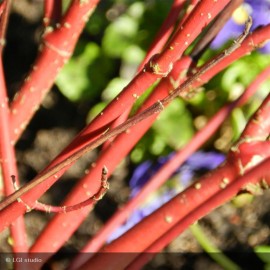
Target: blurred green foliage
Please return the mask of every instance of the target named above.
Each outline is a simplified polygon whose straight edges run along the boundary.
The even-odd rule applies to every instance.
[[[260,259],[265,263],[264,270],[270,270],[270,246],[264,245],[260,245],[262,246],[256,246],[254,249],[255,252]]]
[[[135,1],[127,0],[101,1],[86,27],[76,48],[74,55],[64,68],[58,77],[56,83],[59,89],[70,101],[77,102],[88,100],[91,105],[87,121],[89,121],[113,99],[133,77],[147,50],[170,8],[172,1],[156,0]],[[131,154],[132,162],[139,162],[154,156],[167,154],[176,148],[181,147],[191,139],[196,129],[193,120],[199,116],[212,117],[222,105],[238,97],[245,88],[270,61],[269,56],[255,52],[234,63],[203,86],[205,90],[189,101],[175,100],[161,115],[158,120],[134,149]],[[249,116],[254,112],[269,91],[270,85],[269,81],[261,87],[249,104],[234,111],[231,118],[233,137],[235,141],[243,129]],[[209,49],[200,60],[200,65],[216,53]]]

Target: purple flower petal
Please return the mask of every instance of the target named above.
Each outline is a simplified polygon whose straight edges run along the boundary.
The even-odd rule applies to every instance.
[[[253,22],[251,30],[253,30],[261,25],[265,25],[270,23],[270,2],[266,0],[257,1],[255,0],[246,0],[244,4],[243,3],[241,7],[243,12],[241,13],[246,13],[243,17],[248,16],[248,15],[252,16]],[[212,48],[215,49],[219,48],[229,40],[234,39],[241,34],[244,29],[244,21],[239,14],[235,13],[229,21],[225,25],[217,36],[213,41],[211,45]],[[263,53],[270,53],[269,45],[267,43],[267,48],[263,47],[263,48],[259,50]]]
[[[144,218],[153,212],[176,195],[178,191],[175,187],[175,182],[171,181],[179,181],[185,187],[189,185],[194,177],[197,170],[204,169],[208,169],[210,170],[218,166],[225,159],[224,155],[214,152],[202,152],[202,151],[193,154],[186,162],[185,164],[178,169],[176,173],[179,177],[170,181],[173,183],[169,186],[166,186],[166,184],[148,198],[147,202],[132,213],[131,217],[127,221],[127,222],[117,229],[110,237],[107,241],[111,241],[124,233]],[[171,158],[174,156],[174,152],[169,155],[158,159],[157,163],[153,164],[151,161],[147,161],[138,166],[135,170],[130,181],[131,194],[130,197],[133,197],[142,187],[159,169],[163,165]]]
[[[185,165],[184,164],[181,168],[181,170],[179,174],[180,181],[184,187],[187,187],[191,183],[194,176],[194,173],[190,167],[191,166]]]
[[[213,49],[217,49],[219,48],[227,42],[228,40],[236,38],[241,34],[244,28],[244,25],[239,25],[235,23],[231,18],[224,26],[217,36],[216,37],[211,44],[211,46]]]
[[[135,196],[137,193],[141,188],[149,179],[151,176],[151,170],[152,162],[148,161],[146,161],[138,166],[135,170],[130,181],[130,186],[132,190],[131,197]]]
[[[192,170],[207,169],[209,169],[210,170],[215,168],[222,163],[225,159],[224,155],[219,153],[213,152],[200,152],[200,151],[195,153],[190,157],[189,157],[186,163],[186,164],[190,166]]]

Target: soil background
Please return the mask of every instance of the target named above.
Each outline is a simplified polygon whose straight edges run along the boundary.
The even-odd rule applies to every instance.
[[[84,126],[87,113],[92,105],[89,101],[77,103],[71,103],[54,87],[43,102],[42,106],[33,119],[17,145],[17,157],[22,183],[25,183],[32,178],[50,162],[72,139]],[[270,192],[266,191],[263,195],[254,198],[253,202],[242,207],[238,208],[229,203],[217,209],[200,221],[200,223],[210,239],[214,243],[244,269],[263,269],[263,264],[253,252],[253,246],[270,244]],[[41,17],[42,13],[42,1],[30,1],[20,0],[15,2],[10,18],[10,22],[7,35],[7,44],[4,54],[4,60],[5,72],[10,98],[14,96],[35,58],[37,53],[37,45],[42,29]],[[110,179],[111,187],[108,193],[102,201],[98,203],[95,209],[61,250],[50,259],[43,269],[64,269],[71,257],[75,255],[86,242],[127,199],[129,194],[128,180],[131,169],[129,161],[125,160]],[[169,245],[163,253],[157,255],[144,269],[223,269],[212,260],[200,247],[188,229]],[[58,205],[91,163],[95,160],[97,153],[93,151],[76,163],[52,189],[42,197],[42,201],[55,205]],[[25,215],[29,244],[31,245],[53,214],[33,211]],[[0,249],[2,253],[11,251],[8,241],[8,230],[0,234]]]

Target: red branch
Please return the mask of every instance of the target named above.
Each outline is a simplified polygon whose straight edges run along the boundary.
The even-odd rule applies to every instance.
[[[13,145],[10,144],[9,114],[5,82],[4,81],[4,76],[2,62],[0,58],[0,127],[1,125],[0,134],[0,164],[1,166],[4,185],[4,194],[7,196],[14,192],[14,188],[13,184],[11,180],[11,175],[18,175],[16,163],[15,152]],[[14,252],[27,252],[28,248],[26,240],[26,233],[25,229],[23,216],[21,216],[12,223],[10,227],[11,235],[13,242],[12,248]]]
[[[18,174],[17,170],[15,152],[14,146],[10,142],[10,133],[9,116],[8,99],[3,68],[2,57],[2,51],[5,44],[5,38],[8,18],[9,16],[11,1],[7,0],[1,3],[0,26],[0,128],[0,165],[4,188],[4,193],[6,197],[14,192],[14,188],[13,184],[11,180],[11,175]],[[25,228],[24,219],[22,215],[11,224],[10,229],[10,233],[12,240],[12,249],[14,253],[24,252],[24,253],[28,252],[28,248]],[[19,264],[15,263],[16,269],[19,269]]]
[[[154,39],[151,46],[150,47],[144,60],[140,65],[138,69],[140,71],[142,70],[144,66],[150,59],[153,55],[161,52],[164,46],[168,40],[173,31],[175,25],[180,12],[183,11],[184,6],[186,1],[182,0],[175,0],[168,15],[164,21],[158,33]]]
[[[260,107],[256,114],[252,117],[242,134],[238,142],[232,149],[228,157],[234,163],[238,164],[240,176],[248,169],[247,173],[242,176],[237,178],[223,190],[204,202],[187,215],[144,251],[144,253],[137,258],[135,260],[128,269],[138,269],[137,267],[144,265],[149,259],[151,259],[154,252],[159,252],[191,224],[211,211],[215,208],[225,203],[242,190],[252,191],[251,184],[255,185],[257,190],[265,188],[270,186],[270,179],[268,170],[270,159],[269,160],[270,146],[269,141],[262,141],[268,138],[270,130],[270,122],[269,118],[270,112],[270,94],[268,96]],[[249,162],[243,162],[249,156]],[[261,162],[260,164],[256,166],[257,162]],[[246,168],[243,172],[242,168]]]
[[[67,158],[67,154],[71,154],[78,149],[78,143],[82,148],[82,139],[85,140],[85,137],[88,138],[92,128],[97,128],[93,122],[90,126],[91,128],[85,129],[80,135],[77,141],[75,140],[64,152],[61,156],[61,160]],[[194,11],[194,15],[198,15],[200,19],[198,24],[195,25],[197,30],[190,34],[192,35],[187,37],[186,36],[181,39],[187,40],[187,38],[191,40],[194,39],[204,25],[206,23],[210,23],[211,18],[206,18],[206,15],[201,21],[200,15],[203,11],[207,10],[207,5],[201,4],[197,10],[197,5]],[[44,185],[41,185],[44,187],[39,189],[39,192],[36,191],[35,193],[38,197],[42,188],[43,192],[57,179],[60,174],[60,173]],[[171,51],[175,57],[179,57],[183,51],[186,45],[182,46],[177,46],[177,51],[176,49],[172,50],[169,47],[167,50]],[[115,104],[114,109],[120,108],[121,112],[122,112],[121,104],[123,104],[121,101],[121,94],[117,100],[117,98],[113,103]],[[194,19],[187,19],[186,24],[185,24],[187,28],[193,29],[194,25]],[[145,80],[149,77],[154,76],[155,78],[160,76],[153,73],[143,72],[140,74],[145,74]],[[218,10],[222,8],[226,3],[214,5],[217,10],[215,10],[214,14],[217,14]],[[107,117],[111,117],[114,113],[109,111],[110,112],[106,113]],[[133,84],[137,89],[140,84],[137,86],[136,77],[134,82],[133,80]],[[100,121],[96,123],[100,123],[103,128],[102,130],[104,131],[104,123]],[[54,161],[51,165],[52,166],[59,162],[59,159]],[[20,102],[18,103],[23,103],[24,99],[23,97]],[[132,95],[132,101],[134,101],[134,95]],[[123,103],[128,105],[128,102]],[[18,111],[13,111],[14,114]],[[120,101],[120,107],[119,104],[118,100]],[[60,34],[62,30],[63,31],[61,27]],[[18,132],[17,128],[15,131]],[[130,93],[134,93],[133,91]],[[101,114],[104,115],[105,113]],[[207,2],[209,1],[204,1]],[[101,119],[102,121],[102,116]],[[30,202],[29,203],[31,206]]]
[[[159,78],[167,76],[171,69],[176,70],[176,62],[193,40],[199,35],[201,31],[220,11],[230,1],[214,1],[206,0],[199,3],[162,53],[151,58],[149,62],[145,67],[115,100],[84,130],[78,136],[69,147],[62,152],[41,174],[52,168],[57,164],[67,159],[73,154],[106,130],[117,117],[134,103],[134,99],[142,93],[149,86]],[[57,29],[53,30],[47,28],[44,36],[40,54],[28,77],[11,106],[11,117],[10,140],[14,143],[30,120],[34,112],[40,104],[43,97],[51,86],[59,70],[70,56],[87,17],[98,1],[82,1],[74,0],[70,8]],[[82,198],[86,198],[98,190],[98,182],[94,176],[101,170],[106,161],[111,172],[119,162],[149,127],[157,115],[142,122],[142,131],[135,133],[136,126],[134,130],[135,135],[123,134],[115,139],[112,146],[106,147],[92,170],[74,189],[66,201],[68,205],[78,202]],[[56,251],[77,227],[88,213],[90,209],[87,207],[76,212],[76,216],[72,213],[68,215],[56,215],[32,248],[31,251]],[[68,166],[35,187],[34,181],[30,182],[28,191],[7,206],[0,212],[1,228],[8,225],[27,210],[27,206],[32,207],[37,199],[60,177],[69,166]],[[237,173],[244,173],[250,164],[254,167],[254,150],[246,154],[247,159],[242,158],[241,154],[246,149],[251,149],[251,143],[245,139],[234,150],[230,158],[239,162],[232,165],[229,161],[226,166],[221,168],[219,177],[224,177],[212,181],[218,181],[215,187],[210,187],[210,193],[199,185],[193,187],[205,191],[207,199],[215,193],[215,189],[220,187],[220,181],[224,184],[224,179],[228,177],[229,181],[233,179]],[[257,45],[269,38],[269,25],[257,31],[235,52],[211,70],[201,76],[203,80],[207,80],[225,66],[242,55],[250,51]],[[159,96],[167,95],[167,88],[160,95],[155,92],[148,101],[153,103],[160,99]],[[267,156],[267,145],[256,142],[252,142],[258,151],[263,147],[266,154],[262,158]],[[136,248],[143,250],[156,239],[152,238]],[[159,237],[166,231],[165,226],[160,226]],[[65,235],[59,240],[59,233],[65,231]],[[162,225],[162,221],[158,219],[157,224]],[[123,151],[119,155],[119,150],[124,147]],[[199,80],[195,86],[202,84]],[[124,142],[118,138],[126,138]],[[48,59],[51,64],[48,69]],[[129,263],[125,260],[123,264]],[[262,133],[265,130],[259,129]],[[250,129],[254,132],[254,127]],[[177,219],[172,222],[177,223]],[[48,243],[48,238],[52,240]]]
[[[25,210],[23,206],[19,204],[15,203],[10,206],[12,207],[8,209],[14,211],[9,211],[10,218],[6,216],[4,220],[8,222],[8,221],[13,219],[15,215],[17,215]],[[46,190],[52,183],[56,181],[56,178],[55,180],[53,176],[48,182],[42,184],[37,188],[39,189],[33,189],[33,193],[37,194],[34,196],[40,196],[40,194]],[[84,196],[86,192],[90,190],[94,190],[97,183],[95,181],[91,181],[93,182],[87,186],[87,190],[84,189],[86,188],[82,188],[82,184],[85,182],[86,184],[86,180],[82,180],[84,181],[80,183],[80,187],[79,188],[75,188],[75,190],[72,196],[76,193],[76,189],[80,190],[80,194]],[[119,149],[116,149],[115,152],[110,147],[110,152],[111,153],[107,152],[100,157],[108,159],[111,161],[113,157],[117,157],[119,154]],[[29,202],[33,202],[34,197],[29,196],[28,199]],[[86,212],[79,218],[83,218],[88,213],[87,209],[83,212]],[[111,167],[112,167],[116,166],[117,162],[115,164],[113,160]],[[97,168],[101,169],[100,166],[102,167],[104,163],[98,165]],[[75,230],[73,229],[78,225],[74,224],[76,225],[71,228],[71,230]],[[79,223],[81,222],[78,217],[76,217]],[[0,213],[4,214],[6,210],[4,210]],[[13,209],[13,205],[17,205],[19,207],[14,207]],[[60,225],[59,227],[60,231],[62,230]],[[92,177],[91,177],[91,179],[97,179]],[[235,56],[239,57],[239,54]],[[57,176],[61,174],[59,173],[56,177],[57,179]],[[74,196],[74,200],[77,199]],[[58,246],[54,247],[58,249]],[[90,176],[89,178],[88,182],[89,180],[90,182]],[[83,134],[87,135],[87,133]],[[156,65],[153,66],[157,67]],[[247,52],[249,48],[248,47]],[[117,103],[116,100],[115,103]],[[67,154],[68,150],[66,153]]]
[[[50,25],[54,25],[60,21],[62,13],[62,1],[56,0],[48,0],[44,1],[44,19],[43,17],[44,26],[47,27]]]
[[[54,206],[41,203],[37,201],[36,202],[34,208],[36,210],[44,211],[50,213],[66,213],[81,209],[87,206],[87,207],[91,207],[93,208],[96,203],[103,198],[109,188],[109,184],[107,181],[107,177],[108,171],[106,167],[104,166],[102,170],[101,177],[101,185],[99,189],[96,194],[95,194],[91,197],[81,202],[74,204],[76,205],[62,206]]]
[[[97,179],[100,171],[105,163],[108,167],[109,171],[113,171],[115,167],[122,158],[122,157],[126,155],[137,139],[137,136],[132,133],[122,135],[118,138],[126,136],[123,144],[117,147],[116,140],[111,147],[106,149],[106,151],[102,153],[100,157],[97,161],[94,168],[92,168],[87,176],[82,179],[64,203],[66,205],[74,204],[88,193],[94,194],[98,188],[98,183],[91,179]],[[88,213],[88,209],[80,210],[80,214],[76,215],[76,223],[72,213],[68,215],[57,215],[49,225],[39,238],[35,245],[32,247],[33,251],[44,251],[58,248],[63,244],[58,241],[59,246],[54,245],[54,247],[51,246],[46,239],[57,237],[58,232],[63,230],[62,224],[70,224],[65,230],[67,239],[74,231]],[[227,65],[249,51],[254,48],[249,42],[253,37],[254,44],[259,43],[266,39],[267,39],[267,33],[269,36],[268,26],[255,32],[248,39],[236,52],[229,56],[230,60],[224,59],[224,61]],[[8,221],[13,219],[12,215],[18,215],[21,211],[25,211],[24,206],[15,202],[7,208],[2,210],[0,214],[6,217],[2,220]],[[32,192],[23,196],[24,201],[31,202],[35,202],[34,197],[39,195],[42,192],[47,189],[50,184],[56,180],[53,176],[46,183],[42,183],[40,187],[32,189]],[[216,69],[216,67],[208,72],[212,74],[226,67],[221,62]],[[10,211],[6,212],[6,209],[13,209],[14,206],[14,212]],[[57,174],[57,177],[61,174]]]
[[[144,124],[140,124],[131,129],[129,133],[122,134],[115,139],[112,145],[102,152],[100,156],[94,165],[95,167],[90,170],[88,175],[85,176],[76,186],[72,192],[64,202],[65,205],[72,204],[84,197],[86,192],[90,192],[93,194],[98,188],[98,183],[91,180],[97,178],[104,163],[107,165],[110,172],[114,170],[114,169],[121,160],[130,150],[139,139],[143,135],[154,120],[150,118],[143,121]],[[57,231],[62,231],[62,223],[69,224],[68,228],[65,229],[67,239],[76,229],[78,225],[82,222],[88,211],[86,211],[81,215],[76,215],[76,224],[72,212],[69,216],[63,215],[57,215],[48,225],[45,230],[40,236],[37,241],[33,246],[31,250],[36,252],[49,250],[52,248],[46,240],[49,236],[52,239],[57,236]],[[261,29],[253,33],[242,45],[237,51],[231,54],[214,68],[202,75],[204,77],[208,80],[211,78],[209,74],[213,75],[221,69],[223,69],[233,61],[239,58],[254,48],[254,47],[250,45],[250,41],[253,37],[254,42],[262,42],[262,35],[266,40],[269,33],[270,26],[265,28],[265,32]],[[166,95],[166,90],[156,91],[153,94],[154,99],[149,99],[149,104],[147,101],[147,106],[159,99],[160,99],[160,95]],[[59,246],[55,248],[58,248],[62,245],[58,240]]]
[[[0,5],[0,54],[2,55],[3,48],[5,44],[5,40],[7,27],[8,18],[9,18],[11,4],[11,0],[4,0],[6,1],[2,1],[2,2]]]

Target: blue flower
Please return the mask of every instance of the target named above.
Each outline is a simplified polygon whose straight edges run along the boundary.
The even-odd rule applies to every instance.
[[[225,157],[223,154],[212,152],[204,152],[200,151],[193,154],[174,174],[169,181],[151,195],[149,197],[143,205],[134,211],[125,224],[121,226],[112,234],[108,240],[109,242],[117,238],[147,216],[168,201],[187,186],[191,184],[195,177],[198,177],[202,170],[211,170],[215,168],[224,161]],[[157,162],[153,164],[151,161],[147,161],[138,166],[135,170],[131,178],[130,183],[131,192],[130,197],[134,197],[140,190],[145,183],[170,159],[174,156],[174,152],[168,156],[159,158]]]
[[[240,7],[235,10],[233,14],[231,19],[227,22],[223,28],[214,40],[211,45],[212,48],[215,49],[220,47],[230,39],[234,39],[242,33],[244,29],[244,25],[246,20],[247,20],[248,16],[252,16],[253,21],[252,30],[260,26],[265,25],[270,23],[270,0],[246,0]],[[270,53],[270,42],[267,42],[263,48],[260,51],[264,53]]]

